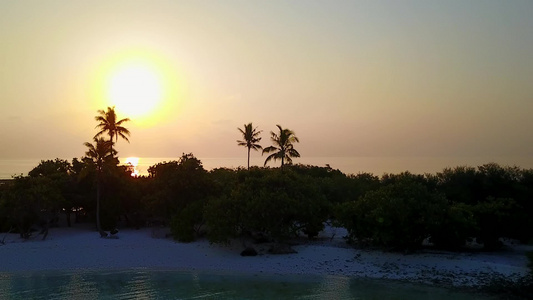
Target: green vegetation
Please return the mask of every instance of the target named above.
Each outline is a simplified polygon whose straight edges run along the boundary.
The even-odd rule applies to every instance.
[[[531,170],[501,167],[494,164],[485,165],[475,169],[462,167],[448,169],[434,175],[386,174],[380,178],[371,174],[347,175],[331,168],[302,165],[286,165],[281,173],[281,168],[219,169],[207,171],[193,154],[183,154],[179,160],[159,163],[149,168],[149,176],[134,178],[127,167],[118,166],[118,160],[110,154],[109,141],[99,139],[93,144],[86,143],[88,149],[85,158],[69,161],[59,159],[43,161],[25,176],[15,178],[2,186],[0,193],[0,226],[3,232],[13,228],[24,237],[31,236],[31,229],[46,228],[64,218],[70,221],[75,216],[75,222],[96,222],[96,229],[109,230],[120,224],[124,226],[139,227],[157,223],[170,225],[173,236],[180,241],[191,241],[204,234],[212,243],[225,243],[234,238],[261,236],[263,239],[282,243],[302,234],[313,239],[328,222],[348,229],[347,241],[362,246],[373,246],[396,251],[414,251],[428,242],[434,247],[451,250],[460,250],[470,241],[476,241],[489,250],[501,247],[500,238],[506,237],[528,242],[533,238],[532,227],[533,214],[531,200],[533,185],[530,179]]]
[[[101,130],[93,138],[97,138],[107,133],[109,136],[109,141],[113,143],[113,139],[118,143],[118,137],[122,138],[129,142],[128,136],[130,135],[129,130],[122,126],[122,124],[131,120],[127,118],[117,121],[117,116],[114,107],[108,107],[107,111],[101,110],[97,110],[98,114],[95,118],[95,120],[100,123],[95,127]]]
[[[175,239],[185,243],[205,235],[212,243],[226,243],[235,238],[251,238],[284,243],[303,235],[313,240],[327,223],[346,228],[348,232],[347,241],[360,246],[371,246],[397,251],[413,251],[425,245],[451,250],[461,250],[468,242],[476,241],[488,251],[501,247],[500,238],[513,238],[525,243],[533,239],[533,171],[513,167],[504,167],[491,163],[474,168],[461,166],[434,174],[417,175],[406,172],[398,174],[385,174],[380,177],[366,173],[347,175],[328,166],[324,167],[292,164],[292,158],[300,156],[293,144],[300,141],[293,132],[278,125],[279,133],[270,132],[273,145],[264,149],[262,153],[270,153],[265,162],[281,159],[280,168],[215,169],[208,171],[192,153],[184,154],[176,161],[162,162],[150,167],[146,177],[131,177],[131,169],[120,165],[113,146],[119,136],[125,139],[131,134],[122,124],[130,119],[117,120],[114,108],[107,107],[107,111],[100,110],[96,118],[99,130],[92,143],[85,143],[87,150],[81,159],[74,158],[71,162],[60,159],[43,161],[25,176],[19,176],[0,186],[0,231],[16,230],[23,237],[28,238],[39,228],[46,239],[49,226],[55,226],[60,219],[66,218],[68,226],[78,222],[93,222],[102,236],[117,226],[139,227],[160,224],[169,226]],[[255,150],[260,149],[260,132],[249,123],[239,130],[244,137],[237,144]],[[108,134],[110,139],[103,139],[102,134]]]
[[[263,154],[268,153],[272,153],[267,157],[265,161],[264,166],[271,160],[281,160],[281,169],[283,170],[284,165],[286,160],[287,164],[292,164],[292,157],[300,157],[300,155],[296,149],[294,149],[294,143],[299,142],[299,139],[295,135],[294,131],[287,129],[283,129],[280,125],[276,125],[279,130],[279,134],[271,131],[271,140],[274,145],[263,149]]]
[[[112,141],[107,141],[102,138],[95,138],[94,145],[88,142],[84,144],[88,148],[85,159],[87,171],[91,170],[96,172],[97,191],[96,196],[97,201],[96,214],[96,222],[98,231],[103,235],[103,231],[101,227],[100,216],[100,203],[104,172],[109,171],[114,166],[118,165],[118,161],[113,155],[117,153],[112,148]]]
[[[243,140],[237,140],[238,145],[247,147],[247,168],[250,169],[250,150],[252,149],[256,151],[263,148],[258,143],[262,138],[258,135],[263,131],[259,131],[253,127],[252,123],[244,124],[244,129],[238,128],[243,136]]]

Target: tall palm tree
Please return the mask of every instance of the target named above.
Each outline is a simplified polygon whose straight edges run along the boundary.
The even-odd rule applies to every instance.
[[[286,159],[287,163],[292,163],[292,157],[301,157],[297,150],[294,149],[293,143],[300,141],[295,135],[294,131],[287,129],[283,129],[280,125],[276,125],[279,130],[279,135],[271,131],[271,140],[275,146],[270,146],[264,149],[262,154],[274,152],[265,159],[264,167],[270,160],[274,159],[274,161],[280,159],[281,161],[281,167],[282,171]]]
[[[97,138],[106,133],[109,135],[111,143],[112,141],[118,142],[118,137],[122,138],[129,142],[128,136],[130,135],[130,131],[126,128],[122,126],[122,124],[131,120],[129,118],[125,118],[117,121],[117,116],[115,112],[115,106],[111,107],[107,107],[107,111],[101,110],[97,111],[99,115],[95,116],[95,120],[100,123],[95,127],[101,130],[93,138]],[[113,145],[110,146],[113,147]]]
[[[101,190],[102,176],[107,166],[119,164],[117,160],[114,156],[117,152],[113,148],[113,141],[108,141],[101,137],[97,139],[95,136],[94,141],[95,145],[88,142],[83,144],[89,149],[85,153],[86,157],[86,161],[91,163],[95,167],[96,171],[97,181],[97,206],[96,210],[97,224],[97,228],[101,236],[107,236],[107,234],[102,230],[100,220],[100,206]]]
[[[250,149],[256,150],[262,149],[261,145],[257,144],[261,139],[262,138],[257,136],[263,131],[257,131],[257,127],[253,128],[252,122],[248,124],[244,124],[244,130],[240,128],[236,128],[242,133],[243,137],[243,140],[237,140],[238,145],[241,146],[247,147],[248,151],[248,169],[249,171],[250,161]]]

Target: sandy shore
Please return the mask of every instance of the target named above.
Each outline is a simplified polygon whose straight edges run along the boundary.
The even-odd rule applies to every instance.
[[[100,239],[97,233],[84,228],[53,228],[44,242],[40,236],[26,241],[19,238],[17,234],[8,234],[5,238],[5,244],[0,246],[0,272],[38,271],[43,270],[108,269],[156,268],[182,270],[225,271],[245,273],[335,275],[404,280],[435,285],[472,286],[481,285],[496,277],[518,278],[528,273],[526,251],[533,250],[533,246],[514,245],[496,253],[472,253],[426,252],[407,255],[396,253],[355,249],[345,246],[338,231],[333,239],[325,238],[321,241],[294,246],[298,253],[286,255],[272,255],[267,253],[266,246],[256,246],[261,255],[253,257],[240,257],[241,243],[232,246],[210,245],[208,241],[204,240],[186,244],[176,242],[171,239],[154,238],[153,229],[123,230],[118,234],[119,239]],[[324,236],[332,237],[332,232],[325,232]],[[0,241],[4,238],[5,234],[0,234]]]

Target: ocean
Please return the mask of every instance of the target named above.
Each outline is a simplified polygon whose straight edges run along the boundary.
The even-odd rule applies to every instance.
[[[280,275],[254,275],[195,272],[168,271],[143,269],[141,270],[109,270],[47,271],[24,273],[0,273],[0,298],[5,299],[359,299],[363,300],[376,299],[492,299],[481,294],[396,281],[376,280],[338,276]]]
[[[526,169],[533,169],[533,157],[516,157],[502,156],[490,157],[485,157],[303,157],[292,160],[296,163],[323,166],[329,165],[332,169],[337,169],[346,174],[371,173],[379,176],[385,173],[399,173],[405,171],[418,174],[441,172],[446,167],[466,166],[475,167],[492,162],[505,166],[517,166]],[[25,175],[43,159],[33,158],[31,159],[0,159],[0,179],[9,179],[16,175]],[[246,167],[247,159],[244,155],[240,157],[227,157],[223,158],[199,157],[205,169],[209,170],[222,167],[231,168]],[[136,168],[140,175],[147,175],[149,167],[158,163],[166,161],[178,160],[180,157],[139,157]],[[265,157],[257,156],[252,156],[250,160],[250,166],[263,166]],[[279,166],[280,162],[270,162],[267,166]],[[128,158],[121,158],[121,163],[125,163]]]

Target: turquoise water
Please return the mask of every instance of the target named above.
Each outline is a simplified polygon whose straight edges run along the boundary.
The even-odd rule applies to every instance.
[[[0,299],[362,299],[490,299],[481,295],[440,288],[390,281],[360,279],[338,276],[320,276],[217,274],[198,272],[187,272],[152,270],[130,270],[126,271],[58,271],[23,273],[18,274],[0,273]]]

